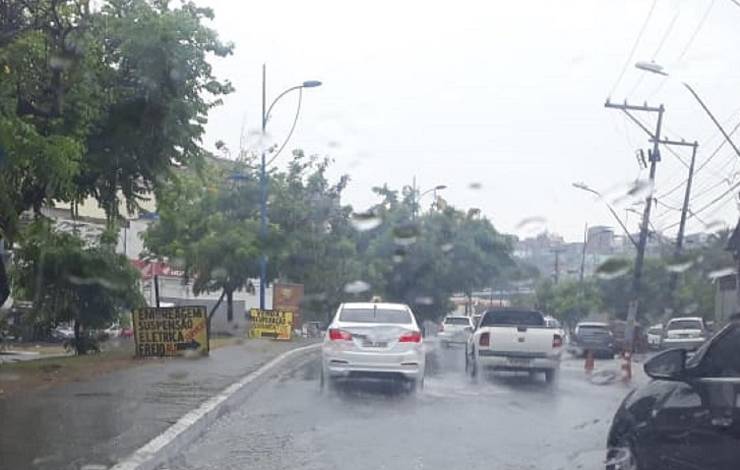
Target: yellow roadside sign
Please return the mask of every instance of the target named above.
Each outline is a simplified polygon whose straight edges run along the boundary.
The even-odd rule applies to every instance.
[[[209,354],[209,343],[207,327],[207,310],[205,306],[181,306],[179,307],[148,307],[134,310],[132,314],[137,357],[146,357],[178,356],[190,353]]]
[[[272,338],[282,340],[290,340],[292,336],[293,320],[293,313],[288,311],[272,310],[262,310],[254,308],[250,310],[250,320],[249,337],[256,338]]]

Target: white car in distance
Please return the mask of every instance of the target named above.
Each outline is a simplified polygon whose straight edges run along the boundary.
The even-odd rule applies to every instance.
[[[327,330],[321,350],[322,359],[321,382],[322,386],[339,378],[402,378],[417,389],[423,386],[425,363],[425,353],[421,331],[411,310],[406,304],[388,303],[343,303],[339,308]]]
[[[487,311],[480,320],[480,324],[466,345],[466,369],[472,377],[476,377],[482,369],[513,371],[525,371],[531,374],[544,373],[546,381],[550,383],[554,381],[560,366],[560,362],[563,346],[563,335],[559,330],[550,326],[541,312],[528,310],[506,309]]]
[[[662,348],[677,348],[689,350],[695,350],[706,341],[707,331],[704,321],[701,317],[682,317],[669,320],[666,325],[663,334],[661,345]]]
[[[440,344],[444,347],[449,347],[450,344],[466,344],[475,327],[471,318],[472,317],[455,315],[452,315],[445,317],[439,328],[438,335],[437,334]]]

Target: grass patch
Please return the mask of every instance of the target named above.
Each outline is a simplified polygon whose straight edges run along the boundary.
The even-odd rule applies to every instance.
[[[133,342],[102,350],[101,353],[91,355],[54,357],[0,364],[0,399],[18,394],[41,390],[66,383],[86,381],[96,376],[144,363],[133,358]]]

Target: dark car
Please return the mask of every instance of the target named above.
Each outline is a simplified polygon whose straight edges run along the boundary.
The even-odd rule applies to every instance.
[[[613,335],[607,323],[591,322],[581,322],[576,327],[571,339],[570,350],[577,355],[584,355],[589,351],[598,357],[613,357],[615,353],[615,344]]]
[[[608,437],[607,469],[614,470],[626,468],[665,470],[713,469],[727,470],[740,468],[740,322],[736,321],[728,325],[707,342],[689,359],[685,349],[670,349],[659,354],[645,363],[645,371],[653,380],[646,385],[637,388],[627,395],[614,417]],[[630,462],[624,462],[626,454]]]

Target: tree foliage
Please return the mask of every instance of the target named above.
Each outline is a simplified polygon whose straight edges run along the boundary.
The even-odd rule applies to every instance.
[[[42,207],[54,201],[73,202],[93,195],[112,219],[119,214],[119,194],[131,210],[148,191],[157,190],[175,165],[200,165],[203,154],[200,144],[208,111],[220,102],[220,96],[231,92],[231,85],[214,78],[208,58],[230,54],[232,46],[221,43],[215,32],[202,24],[213,16],[211,11],[188,1],[173,9],[168,2],[148,0],[107,0],[94,10],[87,0],[9,0],[2,3],[0,19],[0,209],[0,236],[11,239],[18,231],[18,214],[30,209],[38,213]]]
[[[82,341],[82,330],[105,326],[124,312],[143,303],[138,287],[139,274],[126,257],[115,253],[110,235],[105,236],[102,244],[86,247],[81,240],[73,234],[56,232],[47,221],[40,220],[30,225],[23,234],[22,241],[16,253],[16,261],[12,273],[16,297],[34,302],[34,321],[39,325],[48,327],[64,322],[74,323],[76,348],[79,354],[85,354],[87,342]]]

